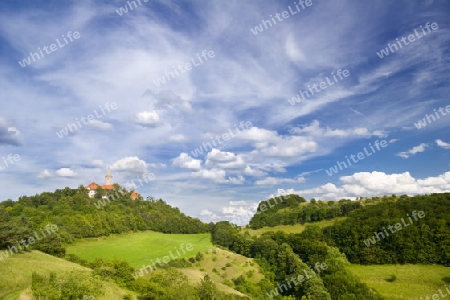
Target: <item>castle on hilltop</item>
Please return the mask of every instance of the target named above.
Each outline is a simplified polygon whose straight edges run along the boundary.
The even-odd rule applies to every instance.
[[[109,166],[108,168],[105,177],[105,184],[101,185],[102,190],[112,190],[114,189],[114,185],[112,182],[113,175],[112,177],[111,173]],[[88,197],[93,198],[97,192],[96,190],[100,185],[95,182],[92,182],[88,185],[84,187],[88,190]],[[141,195],[135,191],[132,191],[131,195],[130,196],[132,200],[134,200],[140,197],[141,197]],[[102,198],[107,198],[107,196],[103,196]]]

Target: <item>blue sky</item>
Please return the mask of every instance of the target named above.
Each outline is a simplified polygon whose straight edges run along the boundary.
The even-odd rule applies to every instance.
[[[152,172],[156,179],[136,188],[143,196],[161,198],[185,212],[206,221],[229,220],[243,225],[255,211],[257,203],[273,195],[294,192],[308,199],[336,199],[391,194],[450,192],[450,114],[446,113],[450,91],[450,3],[446,1],[371,1],[370,5],[359,1],[312,1],[294,15],[294,1],[147,1],[119,13],[127,1],[7,1],[0,3],[0,86],[2,93],[2,108],[0,112],[0,199],[5,200],[70,186],[74,188],[95,181],[103,184],[106,167],[111,166],[113,181],[123,185]],[[387,146],[329,176],[327,170],[366,149],[377,141],[386,141]],[[344,70],[349,74],[293,105],[288,100]],[[196,156],[195,149],[238,126],[250,121],[250,127]],[[377,52],[413,33],[420,37],[397,48],[381,59]],[[287,17],[254,34],[256,26],[284,12]],[[57,44],[39,59],[23,62],[31,53]],[[188,63],[192,65],[160,84],[157,79]],[[444,112],[432,119],[419,129],[414,124],[440,109]],[[78,121],[82,124],[70,132],[68,124]],[[425,30],[427,25],[436,23],[437,29]],[[16,161],[10,158],[16,154],[21,158]],[[116,108],[107,110],[115,102]]]

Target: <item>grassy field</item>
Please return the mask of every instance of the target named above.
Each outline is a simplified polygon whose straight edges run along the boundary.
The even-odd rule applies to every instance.
[[[91,270],[70,262],[43,253],[38,251],[21,254],[15,254],[1,261],[0,262],[0,300],[17,300],[15,299],[25,300],[31,299],[31,278],[33,270],[43,275],[47,275],[51,272],[61,273],[66,271],[77,270],[91,272]],[[97,299],[123,299],[123,296],[127,294],[135,295],[135,293],[123,290],[111,282],[104,282],[103,286],[105,291],[104,295],[97,297]]]
[[[137,269],[141,268],[145,265],[151,264],[151,260],[155,261],[158,257],[162,260],[164,256],[170,256],[170,250],[175,258],[186,258],[193,257],[198,252],[204,252],[215,247],[211,244],[209,233],[201,234],[166,234],[149,231],[144,232],[140,232],[125,234],[82,240],[68,246],[67,251],[68,254],[75,254],[84,259],[91,261],[98,257],[108,260],[116,258],[124,259]],[[186,244],[192,244],[192,251],[187,251],[183,254],[180,248],[181,244]],[[181,256],[177,255],[177,248]]]
[[[450,268],[436,265],[372,265],[368,266],[354,265],[349,266],[348,269],[357,276],[370,287],[374,288],[388,300],[409,299],[425,299],[428,294],[430,297],[441,289],[444,294],[445,292],[443,277],[450,277]],[[393,283],[385,280],[395,274],[397,279]]]
[[[281,231],[287,233],[300,233],[305,229],[308,224],[320,226],[318,227],[322,228],[328,226],[333,225],[334,222],[338,220],[343,220],[347,217],[338,217],[340,218],[335,218],[331,220],[326,220],[313,223],[300,224],[292,225],[281,225],[273,227],[265,227],[258,229],[254,230],[249,228],[244,228],[242,229],[242,233],[246,231],[255,236],[259,236],[264,233],[266,232],[275,231]]]

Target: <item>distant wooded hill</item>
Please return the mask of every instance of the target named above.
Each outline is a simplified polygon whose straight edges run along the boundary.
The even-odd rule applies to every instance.
[[[16,201],[8,200],[0,203],[0,250],[17,244],[17,242],[32,235],[33,231],[43,227],[48,224],[56,224],[60,230],[51,239],[37,243],[32,248],[40,249],[52,254],[63,255],[62,244],[71,242],[78,238],[98,237],[133,231],[151,230],[166,233],[203,233],[211,231],[211,225],[206,224],[197,219],[185,215],[177,208],[172,207],[163,201],[150,198],[146,200],[131,200],[129,193],[117,193],[118,196],[99,209],[94,205],[99,199],[90,199],[84,187],[81,186],[77,189],[61,189],[54,192],[46,192],[32,196],[22,196]],[[45,242],[52,244],[53,251],[42,249]]]
[[[313,200],[309,203],[303,198],[297,195],[284,196],[285,202],[278,199],[270,199],[259,204],[258,213],[254,215],[250,222],[250,228],[256,229],[266,226],[288,225],[310,223],[325,220],[330,220],[340,216],[347,216],[347,218],[323,229],[320,239],[330,245],[338,247],[352,263],[371,264],[416,263],[431,264],[435,263],[450,266],[450,193],[421,195],[411,197],[406,195],[396,196],[373,197],[357,201],[344,200],[336,201],[319,201]],[[418,211],[423,211],[424,218],[417,217]],[[262,212],[263,205],[269,208]],[[399,230],[395,230],[396,223]],[[416,217],[412,215],[414,210]]]

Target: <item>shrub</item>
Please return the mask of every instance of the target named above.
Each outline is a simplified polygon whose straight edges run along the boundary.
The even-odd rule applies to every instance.
[[[227,267],[231,267],[232,266],[231,263],[226,263],[225,267],[226,266]]]
[[[442,277],[444,278],[440,279],[446,283],[450,283],[450,277]]]
[[[391,275],[390,277],[385,279],[385,281],[389,282],[393,282],[397,279],[396,276],[397,275]]]
[[[198,252],[195,257],[195,260],[199,261],[203,260],[204,256],[204,254],[199,252]]]

